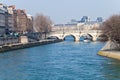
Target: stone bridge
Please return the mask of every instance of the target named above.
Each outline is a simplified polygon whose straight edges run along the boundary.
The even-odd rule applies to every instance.
[[[75,41],[76,41],[76,42],[80,40],[80,36],[81,37],[85,35],[87,35],[91,36],[93,41],[97,41],[98,38],[101,34],[102,36],[102,31],[100,30],[94,30],[90,29],[92,30],[88,29],[90,30],[85,30],[85,29],[78,27],[73,27],[75,26],[71,27],[62,27],[56,28],[47,36],[51,37],[49,36],[54,36],[58,38],[59,39],[63,39],[64,40],[66,36],[73,36]]]

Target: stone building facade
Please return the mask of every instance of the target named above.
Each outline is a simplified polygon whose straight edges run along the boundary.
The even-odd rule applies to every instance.
[[[8,15],[7,10],[7,6],[6,6],[2,4],[0,4],[0,36],[4,35],[6,27],[7,28],[8,28],[7,23],[8,22],[7,19],[7,13]]]
[[[32,32],[33,30],[33,17],[31,15],[27,15],[26,11],[24,10],[16,9],[14,10],[13,11],[14,25],[14,27],[15,31],[21,33]]]
[[[22,33],[26,31],[27,29],[27,16],[25,11],[23,10],[17,9],[19,10],[14,10],[13,13],[14,23],[14,27],[15,31],[20,32],[18,33]]]
[[[14,20],[13,15],[13,11],[15,8],[15,6],[13,4],[12,6],[8,6],[8,11],[9,15],[8,16],[8,21],[9,31],[14,31]]]
[[[14,5],[10,6],[6,6],[6,5],[0,3],[0,36],[5,34],[9,34],[10,32],[14,32],[21,33],[31,31],[33,30],[33,17],[29,15],[28,16],[25,10],[17,9],[16,9]]]
[[[33,16],[32,16],[28,14],[27,17],[27,31],[29,32],[33,32]]]

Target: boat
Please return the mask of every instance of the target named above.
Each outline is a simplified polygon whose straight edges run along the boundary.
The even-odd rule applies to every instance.
[[[84,40],[82,41],[86,42],[90,42],[92,41],[88,38],[84,38]]]
[[[86,42],[90,42],[92,41],[88,39],[86,39],[82,41]]]

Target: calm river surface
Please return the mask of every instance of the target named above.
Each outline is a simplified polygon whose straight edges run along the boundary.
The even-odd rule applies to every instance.
[[[120,63],[118,60],[110,59],[103,57],[97,55],[97,53],[105,44],[106,43],[99,42],[95,42],[87,43],[79,42],[75,43],[74,41],[70,41],[68,40],[63,42],[52,44],[35,47],[24,49],[14,51],[6,52],[2,54],[0,54],[0,80],[119,80],[120,78]]]

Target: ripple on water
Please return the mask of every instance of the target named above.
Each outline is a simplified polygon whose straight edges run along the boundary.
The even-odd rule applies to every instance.
[[[3,53],[5,54],[0,54],[0,65],[1,63],[0,70],[0,80],[119,80],[120,78],[120,65],[119,61],[107,58],[102,57],[97,55],[97,52],[103,47],[105,43],[97,42],[86,43],[80,42],[77,43],[68,41],[65,41],[63,42],[52,44],[35,47],[24,49],[13,51]]]

